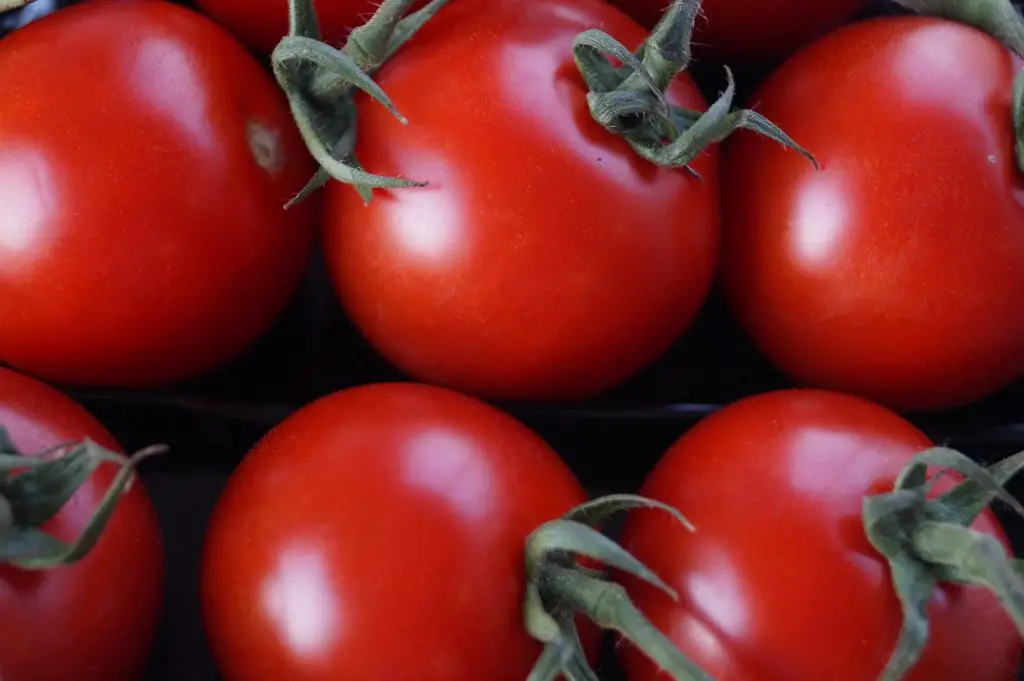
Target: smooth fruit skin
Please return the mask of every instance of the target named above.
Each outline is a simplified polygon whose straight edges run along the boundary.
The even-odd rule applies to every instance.
[[[785,56],[840,25],[868,5],[869,0],[704,0],[701,5],[701,13],[695,25],[694,51],[702,57],[728,62],[755,62]],[[660,19],[670,0],[610,0],[645,26],[653,27]]]
[[[626,525],[622,544],[680,592],[679,603],[641,585],[629,586],[642,610],[713,678],[752,681],[876,681],[894,647],[901,620],[900,605],[892,589],[888,566],[865,537],[861,517],[863,495],[886,491],[912,455],[931,445],[925,436],[893,412],[858,398],[820,391],[780,391],[747,398],[704,420],[676,442],[648,477],[640,493],[675,506],[693,522],[697,531],[687,535],[657,513],[637,511]],[[994,597],[983,589],[943,586],[930,603],[932,629],[923,660],[905,681],[1014,681],[1021,653],[1021,641]],[[628,681],[652,681],[663,678],[633,649],[623,645],[621,655]],[[994,516],[986,510],[972,527],[1007,541]]]
[[[282,679],[372,681],[389,678],[414,678],[424,681],[522,681],[541,650],[523,629],[522,604],[525,586],[524,541],[533,529],[585,500],[585,493],[564,463],[537,435],[509,416],[471,398],[427,385],[376,384],[338,392],[307,406],[278,426],[248,455],[232,477],[216,509],[208,535],[202,575],[203,612],[212,648],[226,681],[268,681]]]
[[[799,53],[766,81],[752,99],[759,110],[816,155],[823,167],[819,172],[797,157],[743,133],[729,140],[723,172],[724,279],[735,313],[759,347],[778,367],[801,384],[857,394],[902,410],[940,409],[974,401],[1024,376],[1024,284],[1024,181],[1015,164],[1011,109],[1012,81],[1022,64],[993,39],[971,28],[942,20],[909,17],[872,20],[846,27]]]
[[[0,361],[62,383],[148,387],[195,376],[233,357],[268,327],[296,289],[313,243],[312,204],[285,212],[282,205],[301,188],[314,169],[292,121],[287,102],[269,74],[228,34],[200,14],[168,2],[97,0],[61,10],[9,35],[0,46],[0,77],[4,94],[0,111]]]
[[[162,550],[155,512],[141,482],[137,480],[121,499],[101,539],[89,555],[76,564],[47,571],[26,571],[0,565],[0,674],[5,681],[98,681],[141,680],[155,635],[162,598]],[[0,369],[0,421],[21,451],[36,453],[69,442],[89,437],[102,446],[121,451],[111,434],[80,406],[57,390],[7,369]],[[65,540],[73,539],[83,528],[114,478],[116,467],[105,463],[44,529]]]
[[[430,182],[425,188],[378,191],[368,208],[352,188],[333,181],[326,189],[325,249],[333,280],[347,311],[376,348],[402,370],[421,380],[492,398],[554,400],[588,397],[617,385],[663,353],[689,325],[705,298],[714,270],[718,247],[717,156],[713,150],[693,162],[701,181],[680,170],[661,169],[639,158],[624,141],[595,124],[588,113],[585,87],[572,59],[572,40],[585,29],[601,28],[632,48],[645,38],[641,28],[601,0],[560,0],[538,3],[515,0],[460,0],[446,7],[381,71],[377,80],[411,124],[403,126],[378,104],[360,99],[358,159],[370,171]],[[673,100],[695,110],[706,106],[694,83],[684,75],[670,91]]]
[[[197,0],[197,5],[260,55],[269,55],[288,32],[288,0]],[[370,18],[381,0],[316,0],[315,5],[323,39],[332,46],[339,48],[351,29],[361,25]],[[426,0],[418,0],[409,11],[415,10],[426,4]]]

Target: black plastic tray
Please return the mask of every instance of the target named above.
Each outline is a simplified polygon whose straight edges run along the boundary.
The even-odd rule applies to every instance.
[[[301,291],[273,329],[238,360],[209,376],[162,391],[72,390],[72,395],[95,413],[130,450],[160,441],[172,446],[172,454],[147,462],[143,476],[160,515],[167,556],[166,607],[160,636],[152,661],[151,681],[214,681],[218,678],[205,642],[199,608],[197,583],[206,520],[233,466],[264,433],[293,410],[319,396],[353,385],[405,378],[372,351],[341,314],[318,257],[310,267]],[[743,396],[789,385],[754,350],[731,321],[718,295],[714,294],[692,330],[668,355],[623,387],[585,404],[554,406],[501,405],[533,427],[558,450],[592,491],[634,491],[665,449],[698,419]],[[1024,449],[1024,385],[1020,384],[969,408],[913,418],[935,440],[962,449],[983,462]],[[22,11],[0,15],[0,36],[33,17],[77,0],[38,0]],[[742,97],[773,64],[734,65]],[[694,70],[709,96],[724,86],[721,67],[697,63]],[[1024,525],[1010,518],[1005,519],[1016,544],[1024,546]],[[879,0],[868,13],[896,11]]]

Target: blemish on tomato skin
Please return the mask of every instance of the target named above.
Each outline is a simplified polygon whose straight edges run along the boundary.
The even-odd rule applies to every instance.
[[[256,163],[267,172],[273,175],[280,173],[284,165],[284,154],[278,132],[270,129],[257,120],[251,120],[247,122],[246,135],[250,150]]]

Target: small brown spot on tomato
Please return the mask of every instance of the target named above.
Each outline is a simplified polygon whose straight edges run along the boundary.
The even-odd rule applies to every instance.
[[[247,138],[251,152],[258,165],[271,174],[277,174],[284,167],[284,153],[281,146],[278,133],[268,128],[260,122],[255,120],[250,120],[247,125]]]

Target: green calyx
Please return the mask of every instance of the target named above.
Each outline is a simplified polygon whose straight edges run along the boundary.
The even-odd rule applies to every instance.
[[[592,118],[607,130],[624,138],[636,153],[658,166],[682,168],[695,175],[689,164],[710,146],[723,140],[739,128],[751,130],[802,154],[817,168],[815,157],[767,119],[752,110],[732,110],[735,88],[732,72],[726,67],[727,87],[717,101],[704,113],[668,104],[665,94],[672,81],[689,66],[690,46],[695,20],[700,8],[700,0],[674,0],[660,21],[636,52],[632,52],[608,34],[598,30],[589,30],[579,35],[573,45],[575,61],[589,90],[587,99]],[[608,55],[622,63],[616,67],[607,59]]]
[[[86,556],[97,543],[123,494],[128,490],[138,464],[145,459],[165,451],[163,446],[150,447],[128,457],[105,449],[90,440],[65,444],[36,456],[28,456],[18,450],[4,428],[0,427],[0,562],[28,570],[49,569],[77,562]],[[70,542],[57,539],[39,528],[54,517],[102,463],[114,463],[120,469],[90,519],[77,538]]]
[[[384,92],[373,81],[371,76],[450,0],[435,0],[411,15],[406,15],[414,0],[383,0],[373,17],[364,25],[352,31],[344,47],[338,50],[320,41],[321,33],[312,0],[289,0],[289,35],[281,40],[271,56],[275,78],[287,97],[299,131],[308,149],[320,167],[308,184],[285,207],[290,207],[310,195],[332,178],[355,187],[366,203],[372,199],[372,189],[424,186],[425,182],[376,175],[363,170],[355,157],[357,118],[353,97],[358,90],[364,92],[387,109],[403,124],[408,123]]]
[[[584,504],[572,510],[561,519],[544,524],[532,533],[526,544],[527,593],[524,605],[524,621],[527,631],[545,646],[527,681],[552,681],[561,675],[568,681],[596,681],[597,677],[587,660],[580,642],[575,617],[583,614],[600,627],[617,631],[677,681],[714,681],[680,651],[635,606],[622,585],[610,581],[603,572],[579,566],[579,558],[595,559],[604,565],[632,575],[662,590],[673,598],[679,597],[675,591],[623,548],[597,530],[596,526],[615,513],[641,507],[660,509],[673,515],[690,531],[694,529],[678,511],[659,502],[631,495],[610,495]]]
[[[992,36],[1024,59],[1024,18],[1009,0],[895,0],[896,4],[920,15],[944,18],[973,27]],[[1024,71],[1017,75],[1014,82],[1012,106],[1012,117],[1016,140],[1015,156],[1018,169],[1024,172]]]
[[[901,604],[904,620],[895,650],[880,676],[879,681],[897,681],[904,678],[920,659],[929,638],[928,605],[940,583],[948,582],[985,588],[995,594],[1024,638],[1024,584],[1018,562],[1007,554],[999,540],[993,536],[970,529],[972,522],[996,499],[1002,500],[1024,517],[1024,508],[1002,486],[1024,468],[1024,451],[986,468],[954,450],[936,446],[915,456],[897,479],[893,491],[866,497],[863,506],[864,527],[871,543],[889,562],[893,585]],[[962,474],[965,480],[946,493],[933,498],[927,498],[940,475],[929,478],[926,471],[930,465]]]

